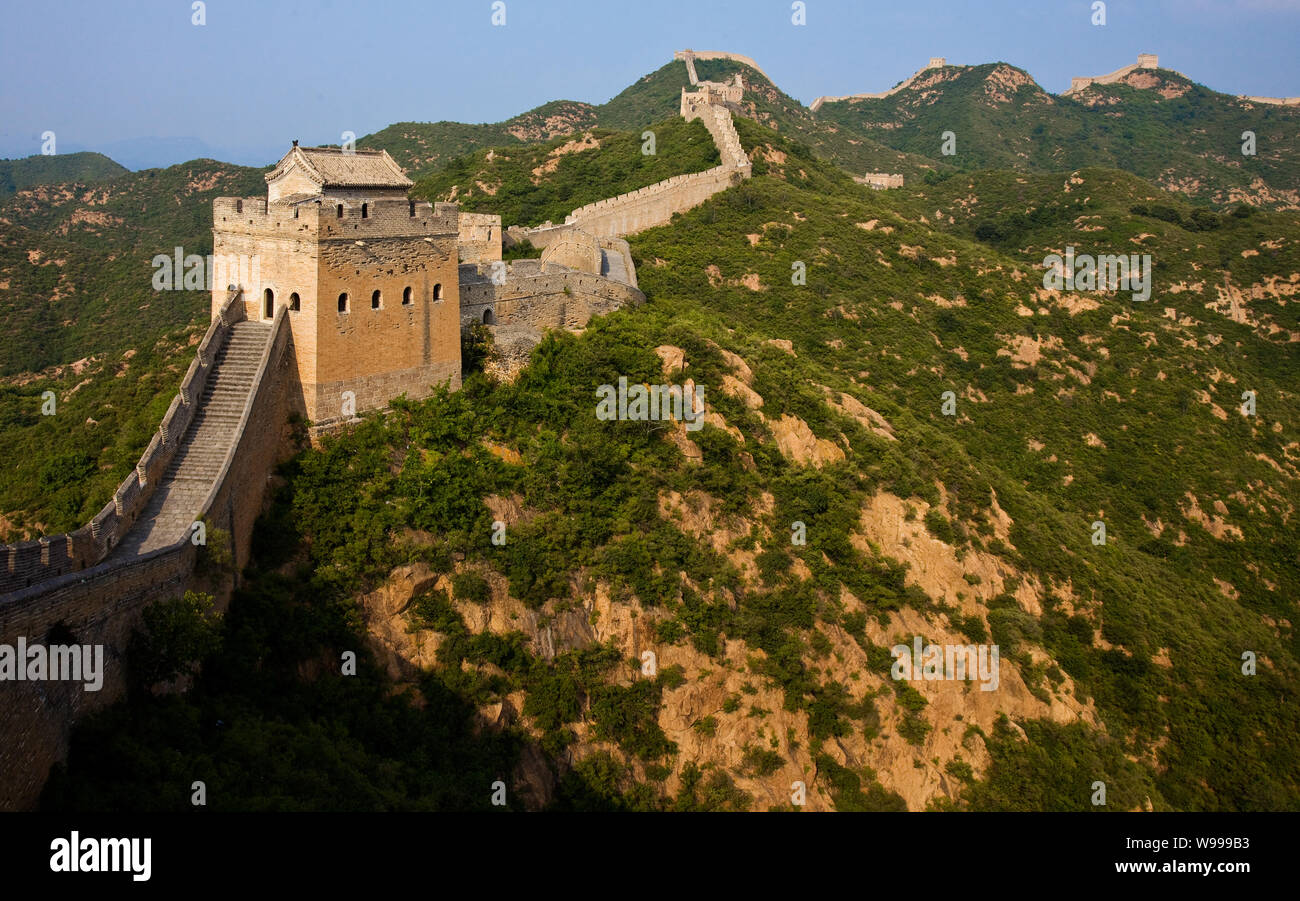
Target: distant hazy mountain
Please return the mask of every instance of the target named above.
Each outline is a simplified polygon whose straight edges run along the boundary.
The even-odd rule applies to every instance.
[[[0,160],[0,197],[11,195],[17,191],[33,185],[72,182],[91,183],[124,174],[127,170],[112,159],[99,153],[83,152],[57,155],[37,155],[15,160]]]

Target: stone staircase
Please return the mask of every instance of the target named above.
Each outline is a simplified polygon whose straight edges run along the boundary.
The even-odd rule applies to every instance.
[[[139,518],[111,555],[109,559],[134,556],[170,545],[187,534],[217,478],[236,435],[238,425],[251,395],[260,359],[271,334],[271,324],[243,321],[233,325],[224,347],[218,354],[191,424]]]
[[[749,170],[753,166],[744,151],[730,113],[726,108],[710,105],[701,109],[701,119],[712,136],[720,154],[721,164],[730,168]]]

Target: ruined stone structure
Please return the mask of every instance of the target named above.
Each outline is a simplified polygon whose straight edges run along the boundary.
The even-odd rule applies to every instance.
[[[863,176],[853,176],[855,182],[868,185],[875,189],[885,189],[902,187],[904,183],[904,176],[900,174],[876,173],[867,173]]]
[[[589,232],[576,228],[570,228],[544,248],[541,258],[542,263],[562,266],[582,272],[599,275],[602,270],[603,255],[599,240]]]
[[[839,96],[822,96],[815,99],[810,107],[811,112],[816,112],[826,103],[871,99],[880,99],[888,97],[908,88],[929,70],[939,68],[943,68],[947,65],[945,57],[930,57],[926,66],[920,69],[898,85],[886,91],[874,93],[862,93]]]
[[[645,296],[634,286],[594,273],[583,272],[540,260],[528,259],[500,265],[500,270],[486,264],[466,264],[461,266],[462,325],[467,327],[475,323],[504,326],[526,325],[538,330],[555,329],[582,329],[592,317],[642,302]]]

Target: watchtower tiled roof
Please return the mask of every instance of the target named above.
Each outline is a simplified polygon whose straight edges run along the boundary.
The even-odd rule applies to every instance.
[[[294,146],[265,177],[268,183],[281,178],[296,166],[312,181],[316,182],[321,189],[336,188],[409,188],[414,184],[385,150],[361,150],[345,151],[339,148],[320,147],[308,148]]]

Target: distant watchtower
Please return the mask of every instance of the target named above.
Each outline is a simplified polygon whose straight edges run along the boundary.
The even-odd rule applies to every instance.
[[[290,394],[298,411],[317,424],[326,424],[366,410],[382,408],[399,393],[421,398],[438,382],[460,387],[458,254],[458,208],[455,204],[409,201],[406,194],[413,183],[386,152],[299,147],[296,143],[267,176],[267,198],[219,198],[214,201],[214,256],[219,268],[213,283],[213,318],[226,300],[228,283],[241,286],[247,319],[270,322],[280,307],[286,307],[298,380]]]

